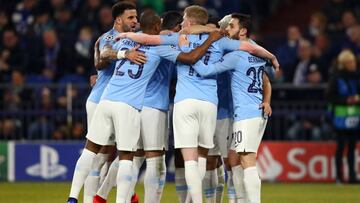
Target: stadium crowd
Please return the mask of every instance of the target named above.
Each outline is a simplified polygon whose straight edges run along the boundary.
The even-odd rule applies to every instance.
[[[84,108],[85,102],[89,92],[89,76],[95,73],[93,65],[93,46],[97,38],[112,27],[113,23],[111,11],[112,0],[0,0],[0,135],[0,139],[83,139],[86,131]],[[150,8],[161,14],[168,10],[180,10],[189,5],[196,4],[206,7],[213,17],[219,19],[225,15],[235,11],[252,14],[255,20],[254,26],[255,30],[254,38],[277,56],[281,65],[282,70],[270,79],[275,83],[292,83],[297,86],[307,84],[320,84],[327,83],[336,64],[336,60],[340,52],[344,49],[350,49],[359,61],[360,55],[360,2],[355,0],[333,0],[323,1],[322,9],[310,14],[307,26],[297,25],[288,25],[287,31],[279,35],[275,32],[265,34],[261,28],[265,24],[270,22],[265,19],[277,13],[278,9],[284,3],[296,6],[295,1],[289,1],[243,0],[226,2],[218,0],[165,0],[161,1],[135,0],[140,11]],[[72,108],[71,112],[74,116],[70,119],[66,116],[69,111],[69,99],[67,95],[71,96]],[[67,83],[73,83],[71,87],[66,89]],[[50,84],[58,83],[56,87]],[[296,128],[295,124],[290,130]]]

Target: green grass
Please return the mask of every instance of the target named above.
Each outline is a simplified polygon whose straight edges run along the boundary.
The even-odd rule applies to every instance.
[[[262,187],[262,202],[265,203],[360,203],[360,185],[347,185],[325,184],[283,184],[279,183],[275,184],[269,184],[265,183]],[[70,187],[70,183],[0,183],[0,203],[10,202],[13,203],[62,203],[66,202],[67,197]],[[163,194],[162,203],[177,203],[177,198],[175,190],[175,184],[167,183]],[[139,185],[136,189],[141,198],[143,196],[143,186]],[[114,189],[108,202],[113,203],[115,202],[115,191]],[[223,203],[227,202],[226,197]]]

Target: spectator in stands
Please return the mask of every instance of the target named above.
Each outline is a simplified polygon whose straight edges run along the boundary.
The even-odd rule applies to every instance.
[[[347,159],[349,171],[349,182],[353,183],[357,182],[356,173],[354,166],[354,161],[355,148],[357,139],[360,134],[360,77],[359,70],[355,56],[350,50],[343,50],[338,57],[338,64],[334,72],[328,85],[327,94],[328,99],[332,107],[333,122],[333,126],[337,134],[336,139],[337,143],[336,156],[336,178],[337,182],[344,182],[343,160],[342,160],[344,149],[348,147]]]
[[[323,8],[323,12],[326,16],[328,20],[328,27],[329,31],[333,32],[337,32],[341,30],[343,26],[341,22],[341,17],[342,13],[348,9],[349,9],[349,5],[347,1],[345,0],[330,0],[325,4]]]
[[[52,117],[47,114],[55,110],[51,92],[49,88],[43,87],[45,88],[42,88],[40,98],[41,96],[40,107],[36,108],[38,109],[38,113],[39,115],[35,117],[35,121],[30,124],[28,130],[27,138],[30,139],[43,139],[41,140],[51,139],[51,135],[52,133],[55,129],[54,123],[54,119],[49,119]]]
[[[314,39],[318,35],[326,33],[327,25],[327,20],[325,15],[321,12],[314,12],[310,17],[310,21],[308,30],[308,34],[310,38],[310,39]]]
[[[7,14],[5,10],[0,10],[0,36],[2,36],[2,34],[6,27],[8,27],[10,23],[8,14]]]
[[[84,140],[84,135],[86,134],[84,126],[84,124],[78,121],[77,121],[75,122],[74,123],[74,124],[72,128],[72,132],[71,135],[72,135],[71,139],[76,140]]]
[[[16,28],[17,32],[23,35],[27,34],[27,33],[34,22],[34,16],[33,11],[34,13],[37,4],[37,0],[22,0],[21,2],[17,4],[15,10],[12,15],[12,21],[14,24]]]
[[[19,42],[19,38],[15,30],[11,28],[7,28],[3,33],[2,39],[2,43],[3,45],[0,49],[0,75],[5,76],[6,75],[9,82],[11,71],[14,69],[24,70],[26,66],[27,59],[26,58],[25,52],[20,46]]]
[[[302,39],[301,33],[298,27],[293,25],[288,27],[287,32],[287,39],[286,43],[282,44],[276,51],[276,55],[278,59],[280,64],[281,64],[284,77],[287,82],[291,81],[294,72],[293,67],[297,57],[298,42]]]
[[[100,0],[86,0],[86,2],[81,9],[77,18],[82,20],[83,25],[89,25],[93,24],[97,25],[99,24],[98,17],[99,11],[102,5],[102,1]]]
[[[357,20],[355,15],[353,11],[351,10],[347,10],[343,12],[341,17],[342,27],[343,25],[343,30],[345,30],[345,31],[349,28],[354,26],[358,24],[358,20]]]
[[[80,30],[77,41],[76,40],[75,46],[76,70],[75,68],[76,74],[82,75],[86,75],[87,78],[87,76],[91,69],[93,69],[92,50],[94,42],[93,39],[93,33],[91,28],[87,26],[83,26]]]
[[[55,30],[51,29],[44,31],[43,35],[44,53],[43,52],[44,67],[40,67],[46,69],[55,73],[58,69],[58,64],[57,64],[59,52],[60,50],[60,43],[58,40],[57,34],[56,34]]]
[[[113,20],[111,7],[108,6],[104,6],[100,9],[99,14],[99,33],[96,34],[98,34],[107,32],[109,30],[113,27]],[[95,30],[97,27],[92,28]]]
[[[333,57],[337,55],[336,50],[331,43],[331,39],[329,39],[328,35],[327,35],[323,33],[318,35],[314,38],[313,47],[313,56],[318,63],[321,68],[320,70],[323,78],[322,82],[323,81],[327,81],[327,80],[330,70],[331,65],[333,61]]]
[[[32,90],[28,87],[25,86],[25,78],[24,73],[19,70],[13,70],[11,76],[11,86],[10,86],[6,89],[4,94],[2,100],[4,104],[4,109],[8,110],[9,111],[18,112],[24,109],[29,109],[31,103],[32,103],[33,99]]]
[[[71,7],[65,6],[60,8],[59,8],[55,11],[54,22],[54,27],[58,36],[59,40],[63,46],[72,46],[75,42],[77,28],[78,30],[77,20],[76,18],[72,18],[72,12],[70,8]]]
[[[0,121],[0,140],[16,140],[20,138],[19,135],[19,130],[17,126],[16,125],[16,120],[7,118]]]
[[[356,26],[351,27],[347,30],[348,40],[343,44],[342,48],[347,48],[352,50],[352,51],[359,60],[360,58],[360,25],[356,25]]]
[[[318,63],[314,58],[312,52],[312,47],[311,43],[307,40],[302,40],[299,42],[298,53],[298,62],[296,66],[294,75],[293,80],[293,84],[295,85],[310,84],[318,84],[322,81],[321,68],[320,68]]]

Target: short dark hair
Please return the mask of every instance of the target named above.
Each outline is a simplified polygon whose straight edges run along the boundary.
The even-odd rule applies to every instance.
[[[134,3],[126,1],[121,1],[123,2],[119,2],[114,5],[113,4],[112,11],[112,15],[114,19],[119,16],[123,14],[125,11],[126,10],[131,10],[135,9],[136,11],[136,5]]]
[[[165,12],[162,16],[163,20],[162,21],[162,25],[161,29],[164,30],[169,30],[173,29],[178,25],[182,23],[183,17],[180,12],[176,11],[167,11],[169,12]]]
[[[210,15],[208,19],[207,25],[208,24],[214,24],[218,29],[220,27],[218,23],[218,22],[220,19],[211,15]]]
[[[161,20],[159,16],[152,10],[147,10],[143,12],[140,17],[140,27],[142,31],[151,29],[156,25],[158,24],[159,25],[161,24]]]
[[[242,28],[246,28],[247,30],[247,37],[249,37],[251,33],[252,26],[251,21],[251,16],[247,14],[238,13],[234,13],[230,16],[233,18],[234,18],[238,19],[239,23],[239,27]]]

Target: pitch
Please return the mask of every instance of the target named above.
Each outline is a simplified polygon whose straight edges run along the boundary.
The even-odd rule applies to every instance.
[[[360,202],[360,185],[348,185],[326,184],[282,184],[280,183],[274,184],[264,183],[262,189],[262,202],[267,203],[349,203]],[[62,203],[66,202],[68,192],[70,188],[70,183],[0,183],[0,202],[25,203]],[[175,185],[171,183],[166,183],[162,199],[162,203],[177,203],[177,198],[175,190]],[[141,200],[140,202],[143,202],[143,185],[137,185],[136,190],[139,195]],[[108,203],[115,202],[115,190],[112,190]],[[80,202],[82,202],[82,193],[80,196]],[[226,196],[223,202],[227,202]]]

